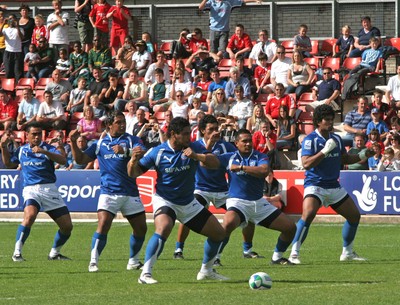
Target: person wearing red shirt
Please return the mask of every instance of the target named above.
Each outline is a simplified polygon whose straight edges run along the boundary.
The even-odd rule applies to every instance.
[[[285,105],[289,108],[289,116],[292,117],[294,116],[296,109],[295,101],[291,95],[284,94],[284,85],[281,83],[277,83],[275,86],[275,96],[271,97],[267,102],[265,108],[265,112],[266,116],[271,124],[275,129],[277,126],[277,120],[279,116],[279,110],[280,106]]]
[[[18,104],[10,98],[4,90],[0,89],[0,127],[2,130],[13,129],[11,130],[16,130],[16,120],[18,113]]]
[[[39,44],[39,39],[43,37],[47,39],[50,38],[47,36],[49,36],[47,28],[44,24],[44,19],[42,15],[38,14],[39,15],[36,15],[34,19],[35,21],[35,27],[33,31],[31,42],[37,46],[38,48]]]
[[[191,35],[191,38],[189,42],[189,46],[192,51],[192,53],[196,53],[198,51],[200,47],[204,46],[208,51],[209,49],[207,39],[203,38],[201,29],[197,28],[196,27]]]
[[[108,18],[112,18],[112,25],[110,39],[110,46],[112,47],[116,54],[118,49],[124,45],[124,42],[129,30],[128,22],[132,17],[128,8],[124,6],[124,0],[116,0],[115,2],[116,4],[110,8],[106,16]]]
[[[98,3],[95,4],[89,14],[89,19],[95,31],[95,36],[99,36],[104,45],[108,45],[108,37],[109,31],[108,20],[106,16],[111,7],[106,1],[107,0],[98,0]]]
[[[243,58],[248,58],[253,47],[252,42],[249,35],[245,33],[244,32],[244,26],[241,24],[237,24],[235,30],[235,34],[231,37],[226,49],[227,54],[224,55],[225,58],[229,58],[233,60],[237,58],[240,54]]]
[[[252,137],[253,149],[258,151],[267,155],[270,161],[270,167],[275,169],[278,164],[276,149],[277,135],[271,130],[269,121],[264,121],[260,123],[260,130],[254,132]]]
[[[265,53],[261,53],[258,57],[259,63],[256,67],[254,71],[254,79],[256,84],[257,92],[258,93],[268,94],[273,93],[273,90],[267,85],[270,84],[270,66],[268,66],[267,61],[268,61],[268,57]]]
[[[193,94],[194,96],[198,95],[195,93],[199,92],[201,93],[200,97],[199,97],[202,103],[206,103],[207,96],[208,92],[208,87],[210,86],[211,82],[209,79],[209,72],[204,68],[200,68],[198,75],[193,79],[195,80],[193,84]]]

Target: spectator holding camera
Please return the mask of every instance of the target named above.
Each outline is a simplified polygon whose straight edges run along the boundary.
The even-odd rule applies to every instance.
[[[149,149],[157,146],[163,142],[161,139],[163,138],[162,132],[158,123],[158,121],[156,117],[152,116],[150,117],[149,118],[149,122],[144,124],[141,129],[137,135],[138,137],[142,139],[143,142],[147,149]]]

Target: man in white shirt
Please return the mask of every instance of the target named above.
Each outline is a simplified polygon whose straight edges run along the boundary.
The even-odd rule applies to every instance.
[[[400,65],[398,65],[397,68],[397,75],[392,76],[389,80],[387,85],[387,89],[385,95],[388,104],[391,104],[391,100],[395,102],[397,107],[400,107]]]
[[[23,29],[20,29],[18,21],[16,15],[10,15],[10,17],[4,22],[0,28],[0,36],[4,36],[6,48],[5,49],[3,59],[4,67],[5,65],[6,78],[15,78],[17,82],[23,76],[24,58],[22,50],[22,45]],[[4,27],[6,23],[9,24],[7,28]]]
[[[276,52],[277,50],[277,44],[274,42],[268,41],[268,31],[264,29],[260,31],[258,35],[259,39],[257,44],[253,46],[252,50],[249,56],[249,63],[248,68],[251,70],[254,64],[260,65],[259,60],[258,62],[258,57],[260,53],[264,53],[266,54],[268,58],[267,62],[270,63],[274,62],[277,58]]]
[[[69,18],[69,13],[65,12],[62,12],[62,4],[61,0],[52,0],[52,5],[55,11],[49,15],[47,19],[47,26],[49,33],[49,42],[51,49],[53,47],[57,60],[59,56],[59,51],[62,47],[68,50],[69,42],[68,32]]]
[[[290,64],[292,63],[291,59],[287,57],[285,57],[285,48],[282,46],[278,46],[276,50],[276,55],[277,59],[272,63],[271,68],[271,82],[270,87],[273,91],[277,83],[282,83],[286,89],[287,85],[288,87],[287,76]]]
[[[44,91],[44,102],[41,103],[37,114],[37,121],[42,124],[44,130],[63,130],[67,128],[67,123],[63,108],[61,103],[53,100],[53,94],[49,91]]]

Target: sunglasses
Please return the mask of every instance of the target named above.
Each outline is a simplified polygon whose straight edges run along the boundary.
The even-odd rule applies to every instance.
[[[323,75],[330,75],[332,73],[330,72],[324,72]]]
[[[183,95],[176,95],[176,97],[183,97]]]
[[[215,94],[219,95],[223,95],[225,93],[219,92]]]

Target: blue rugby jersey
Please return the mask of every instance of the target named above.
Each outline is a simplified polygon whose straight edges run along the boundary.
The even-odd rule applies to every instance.
[[[101,194],[110,194],[132,196],[136,197],[140,195],[138,189],[136,182],[136,179],[129,177],[127,171],[127,164],[130,160],[129,151],[132,147],[139,146],[144,150],[146,149],[140,138],[125,133],[118,137],[112,137],[109,133],[102,139],[94,143],[83,152],[91,158],[95,159],[97,158],[99,163],[101,179]],[[124,148],[125,153],[121,154],[115,154],[111,147],[119,145]]]

